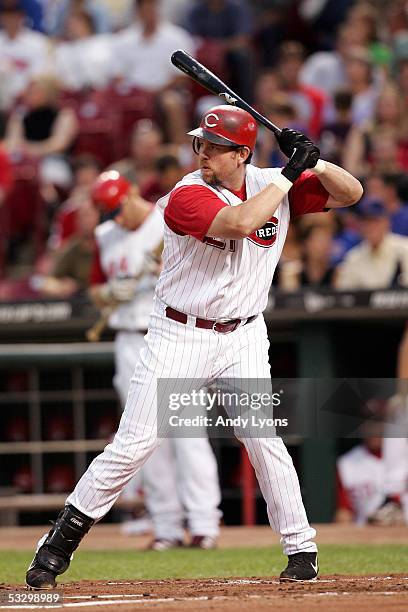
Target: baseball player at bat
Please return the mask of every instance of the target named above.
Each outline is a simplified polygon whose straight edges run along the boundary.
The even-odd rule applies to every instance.
[[[91,297],[101,309],[113,304],[109,318],[109,326],[116,331],[114,347],[115,363],[114,385],[124,408],[126,403],[130,381],[135,369],[147,330],[159,269],[157,257],[162,250],[163,238],[163,216],[155,206],[141,198],[136,187],[115,171],[101,173],[92,188],[92,198],[95,204],[108,219],[96,228],[97,251],[91,275]],[[140,475],[146,507],[152,521],[154,536],[149,548],[160,551],[182,545],[184,536],[185,517],[192,537],[191,545],[200,548],[211,548],[215,546],[219,528],[220,512],[217,508],[220,502],[220,492],[216,461],[207,436],[200,438],[179,438],[165,439],[143,468]],[[128,486],[135,490],[135,483],[130,482]]]
[[[284,168],[259,169],[250,163],[257,136],[257,127],[252,115],[238,108],[220,105],[206,111],[199,127],[191,132],[194,149],[198,156],[199,169],[185,176],[158,204],[165,213],[163,268],[156,286],[154,307],[144,348],[131,383],[125,409],[116,437],[91,464],[70,495],[54,526],[42,540],[26,575],[26,583],[33,588],[54,587],[56,577],[68,568],[71,556],[93,524],[107,513],[128,481],[157,447],[157,379],[210,380],[216,378],[270,380],[267,330],[262,313],[266,306],[273,274],[280,257],[291,217],[355,204],[363,193],[358,180],[339,167],[321,160],[319,150],[304,134],[285,128],[279,135],[280,148],[290,159]],[[308,522],[295,469],[282,439],[276,436],[260,438],[242,435],[236,430],[247,450],[266,503],[271,527],[280,534],[283,551],[288,557],[287,566],[279,576],[282,581],[314,580],[318,573],[317,548],[314,540],[316,533]]]

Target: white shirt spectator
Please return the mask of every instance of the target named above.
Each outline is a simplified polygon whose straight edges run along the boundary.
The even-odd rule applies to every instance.
[[[365,91],[355,95],[353,97],[351,112],[352,120],[353,124],[359,126],[373,119],[375,112],[376,105],[379,93],[378,89],[375,86],[371,86]]]
[[[73,41],[60,43],[56,46],[55,53],[55,60],[57,73],[64,86],[73,90],[79,90],[85,87],[103,88],[107,85],[112,76],[112,69],[113,65],[112,54],[112,34],[99,34],[84,39]]]
[[[302,68],[300,76],[300,80],[302,84],[323,90],[326,94],[331,95],[337,90],[346,86],[347,82],[345,73],[343,60],[339,54],[335,52],[330,52],[318,52],[311,55],[305,62]]]
[[[41,73],[45,73],[50,71],[52,67],[52,62],[51,47],[49,41],[46,36],[38,32],[23,28],[15,38],[9,38],[5,31],[0,31],[0,54],[1,62],[8,74],[8,88],[10,96],[13,99],[20,95],[26,88],[32,77]]]
[[[408,237],[389,233],[385,237],[379,247],[374,251],[365,241],[350,250],[346,256],[344,262],[340,265],[336,285],[338,289],[374,289],[388,288],[399,266],[401,270],[401,277],[398,282],[404,286],[408,286]]]
[[[123,76],[129,85],[150,91],[155,91],[169,84],[175,76],[182,74],[171,64],[170,57],[173,52],[181,48],[192,54],[194,48],[193,39],[185,30],[168,22],[161,22],[153,35],[145,38],[142,30],[137,24],[115,35],[116,39],[114,43],[114,59],[116,66],[115,72],[117,76]]]

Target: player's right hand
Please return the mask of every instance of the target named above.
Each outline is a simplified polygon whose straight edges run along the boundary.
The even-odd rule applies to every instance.
[[[295,149],[299,143],[314,144],[306,135],[299,131],[289,128],[283,128],[280,134],[276,134],[276,138],[279,145],[281,151],[290,159],[293,154]]]
[[[318,147],[311,142],[298,142],[295,149],[288,163],[282,171],[282,175],[284,176],[293,183],[297,180],[304,170],[314,168],[320,156],[320,151]]]

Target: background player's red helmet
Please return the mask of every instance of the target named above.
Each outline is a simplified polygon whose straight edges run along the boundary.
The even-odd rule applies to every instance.
[[[119,172],[113,170],[104,172],[96,179],[91,192],[92,199],[96,206],[104,212],[110,212],[115,211],[120,207],[123,197],[128,194],[131,184],[128,180],[119,174]]]
[[[189,132],[190,135],[206,139],[216,144],[225,145],[236,145],[247,146],[252,152],[255,146],[257,134],[257,125],[255,119],[246,111],[237,107],[226,105],[219,105],[208,110],[203,116],[201,120],[200,127]]]

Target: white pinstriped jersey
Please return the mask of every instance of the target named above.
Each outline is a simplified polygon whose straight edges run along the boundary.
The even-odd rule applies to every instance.
[[[289,198],[285,196],[270,221],[262,228],[248,238],[236,240],[206,238],[204,243],[189,235],[178,235],[166,225],[164,231],[165,248],[163,255],[163,269],[156,287],[156,293],[160,299],[168,305],[182,312],[209,319],[224,319],[244,318],[261,313],[266,308],[269,290],[277,264],[281,255],[287,232],[290,218]],[[261,169],[251,165],[246,165],[246,193],[248,199],[266,187],[280,171],[280,168]],[[238,197],[228,190],[215,188],[206,184],[201,177],[201,172],[198,170],[185,176],[174,188],[191,185],[204,186],[211,190],[228,205],[236,205],[242,202]],[[172,192],[158,201],[158,206],[164,211]]]
[[[132,231],[128,231],[112,220],[107,221],[98,226],[95,231],[96,238],[99,249],[101,266],[105,275],[108,280],[119,278],[139,276],[146,264],[146,255],[151,252],[159,245],[163,238],[163,217],[157,209],[153,208],[150,214],[140,227]],[[147,329],[152,306],[155,285],[158,277],[152,274],[145,274],[138,284],[135,299],[118,307],[111,316],[109,322],[110,327],[114,329],[137,330],[143,330]]]

